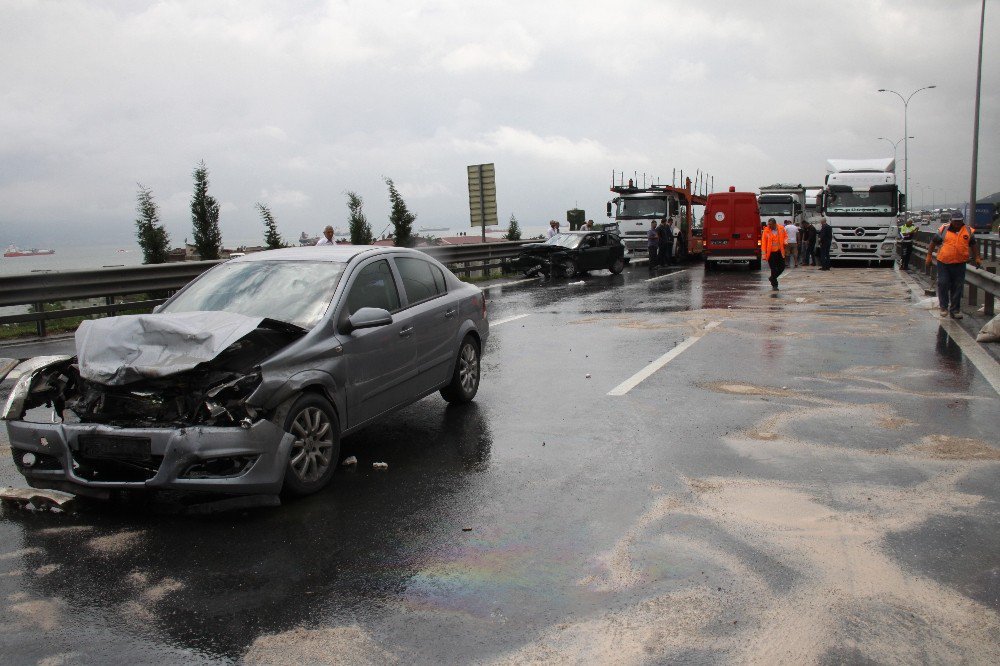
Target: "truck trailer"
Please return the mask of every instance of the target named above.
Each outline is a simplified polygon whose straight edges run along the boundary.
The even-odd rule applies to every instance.
[[[897,188],[894,158],[878,159],[831,159],[827,161],[827,176],[821,196],[821,208],[834,233],[830,256],[832,261],[863,260],[889,265],[893,263],[898,234],[897,216],[905,207],[905,198]]]
[[[693,193],[691,178],[685,178],[683,186],[652,184],[638,188],[632,179],[617,184],[612,181],[611,192],[618,196],[607,203],[607,216],[615,221],[626,247],[628,258],[647,255],[647,235],[651,220],[659,220],[666,217],[672,218],[679,232],[678,243],[674,256],[682,258],[692,255],[701,256],[704,248],[701,221],[696,214],[696,208],[705,207],[707,197]]]

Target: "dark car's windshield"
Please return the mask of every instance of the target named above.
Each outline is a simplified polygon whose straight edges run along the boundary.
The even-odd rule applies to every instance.
[[[570,249],[576,248],[584,236],[575,234],[556,234],[544,242],[545,245],[556,245]]]
[[[192,284],[160,311],[165,312],[222,311],[252,316],[261,316],[290,323],[308,329],[316,325],[327,309],[345,267],[345,263],[310,261],[255,261],[251,262],[228,262],[214,268]]]

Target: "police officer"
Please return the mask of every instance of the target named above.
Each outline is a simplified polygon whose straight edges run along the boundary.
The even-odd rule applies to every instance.
[[[901,248],[901,266],[902,270],[908,270],[908,265],[912,254],[914,238],[917,228],[911,220],[906,220],[899,228],[901,240],[900,246]]]

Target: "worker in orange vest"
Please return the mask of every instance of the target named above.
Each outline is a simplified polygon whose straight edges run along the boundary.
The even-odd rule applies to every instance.
[[[778,291],[778,276],[785,270],[785,251],[787,240],[787,234],[784,228],[776,223],[775,217],[767,220],[767,226],[762,230],[761,245],[762,258],[767,262],[771,269],[770,282],[774,291]]]
[[[966,263],[972,258],[978,267],[982,264],[973,230],[964,223],[964,214],[957,210],[952,213],[950,224],[942,225],[937,234],[930,240],[925,265],[930,268],[935,250],[940,248],[937,252],[937,289],[941,317],[963,318],[960,307],[966,271]]]

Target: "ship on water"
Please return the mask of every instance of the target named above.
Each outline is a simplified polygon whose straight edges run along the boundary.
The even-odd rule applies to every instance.
[[[450,227],[420,227],[418,231],[421,232],[435,232],[446,231],[450,229]]]
[[[56,252],[52,249],[37,249],[39,248],[22,249],[11,243],[6,249],[3,256],[7,258],[33,256],[50,255]]]

